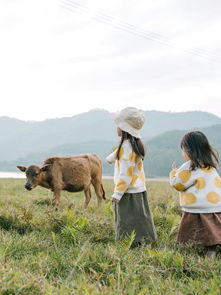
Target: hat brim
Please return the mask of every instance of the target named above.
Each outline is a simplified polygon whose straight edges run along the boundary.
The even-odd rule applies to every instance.
[[[126,122],[125,121],[121,121],[119,117],[117,116],[115,116],[114,120],[116,125],[122,130],[127,132],[131,135],[137,138],[141,138],[140,131],[136,129],[131,126]]]

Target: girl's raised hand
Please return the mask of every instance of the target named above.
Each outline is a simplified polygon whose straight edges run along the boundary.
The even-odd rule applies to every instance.
[[[177,167],[175,162],[172,163],[172,168],[173,170],[177,170],[179,168]]]

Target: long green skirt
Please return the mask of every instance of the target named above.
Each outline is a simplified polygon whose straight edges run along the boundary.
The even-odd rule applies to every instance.
[[[153,220],[149,207],[147,197],[147,192],[145,191],[140,193],[125,193],[121,199],[119,203],[115,203],[115,236],[116,240],[120,240],[125,238],[128,234],[129,236],[134,230],[136,235],[135,237],[135,241],[138,242],[144,241],[149,242],[155,241],[157,237]]]

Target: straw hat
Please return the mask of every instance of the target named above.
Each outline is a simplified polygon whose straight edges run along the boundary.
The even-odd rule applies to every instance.
[[[117,126],[122,130],[127,132],[133,136],[137,138],[141,138],[140,133],[140,129],[142,128],[145,121],[145,118],[142,111],[133,107],[127,107],[116,114],[114,120]]]

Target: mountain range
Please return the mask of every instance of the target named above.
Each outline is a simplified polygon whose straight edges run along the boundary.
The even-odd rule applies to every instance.
[[[0,155],[0,171],[15,171],[16,164],[41,164],[46,157],[56,155],[60,156],[77,154],[89,152],[96,153],[103,159],[107,156],[114,146],[116,146],[119,140],[116,134],[116,128],[114,123],[112,114],[104,110],[93,110],[86,113],[67,118],[53,119],[37,122],[23,121],[6,117],[0,117],[0,130],[1,134]],[[144,113],[146,120],[142,133],[143,140],[147,147],[147,158],[144,163],[147,174],[150,177],[166,176],[171,166],[171,162],[175,160],[179,165],[182,161],[179,147],[180,139],[187,130],[194,129],[200,129],[207,135],[211,142],[217,149],[221,151],[221,118],[209,113],[197,111],[181,113],[173,113],[154,111],[145,111]],[[107,165],[104,160],[104,174],[113,174],[113,166]]]

